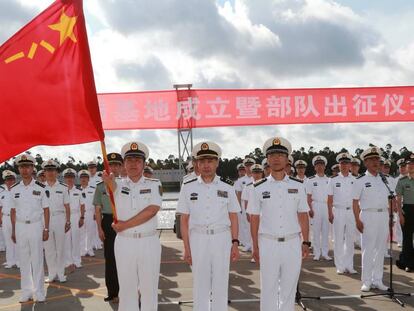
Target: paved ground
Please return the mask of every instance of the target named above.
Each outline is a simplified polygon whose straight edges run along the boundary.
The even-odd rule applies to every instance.
[[[117,310],[117,306],[102,302],[106,292],[104,282],[103,253],[99,250],[95,258],[83,257],[83,268],[76,271],[68,276],[68,282],[62,285],[55,283],[47,285],[47,302],[42,304],[18,304],[20,294],[19,285],[19,273],[17,269],[7,270],[0,267],[0,310],[51,310],[55,311],[78,310]],[[399,306],[391,302],[388,298],[380,297],[360,299],[360,275],[348,276],[337,276],[332,262],[314,262],[309,259],[304,262],[301,277],[301,291],[303,295],[323,296],[321,300],[302,300],[309,310],[356,310],[360,311],[399,310]],[[161,238],[163,246],[159,291],[160,311],[167,311],[192,310],[191,302],[178,305],[178,301],[187,301],[192,299],[192,281],[190,269],[181,259],[182,255],[182,244],[170,230],[161,232]],[[233,300],[229,306],[229,310],[259,310],[259,277],[257,265],[250,263],[248,256],[244,254],[241,261],[231,267],[229,298]],[[414,275],[395,269],[395,288],[399,291],[414,293]],[[405,310],[414,310],[414,297],[405,297],[401,299],[407,304]],[[356,256],[356,269],[360,272],[360,256],[359,251]],[[384,283],[388,284],[389,269],[388,265],[385,269]],[[4,253],[0,253],[0,262],[4,262]],[[296,310],[301,310],[297,305]]]

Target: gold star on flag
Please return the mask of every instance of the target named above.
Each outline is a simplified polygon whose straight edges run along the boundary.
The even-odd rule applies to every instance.
[[[61,32],[60,33],[60,47],[68,37],[69,38],[74,42],[78,42],[73,31],[74,27],[76,23],[77,17],[70,17],[63,11],[60,17],[60,19],[59,23],[49,25],[49,28],[53,30]]]

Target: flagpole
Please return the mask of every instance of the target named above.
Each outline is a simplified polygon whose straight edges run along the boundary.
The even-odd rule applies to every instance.
[[[118,220],[117,221],[117,216],[115,203],[113,191],[112,186],[111,184],[107,184],[106,186],[109,194],[111,206],[111,208],[113,215],[113,222],[116,224]],[[108,160],[107,159],[107,154],[105,142],[103,139],[101,142],[100,140],[101,145],[101,149],[102,151],[104,168],[108,174],[110,173],[110,169]]]

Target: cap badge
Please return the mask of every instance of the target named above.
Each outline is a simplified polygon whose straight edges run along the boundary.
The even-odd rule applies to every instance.
[[[207,143],[203,143],[201,146],[201,150],[205,150],[204,151],[209,149],[209,145]]]
[[[280,145],[281,143],[280,139],[279,138],[275,138],[273,141],[273,145]]]
[[[135,151],[138,150],[138,144],[136,143],[132,143],[130,147],[130,149]]]

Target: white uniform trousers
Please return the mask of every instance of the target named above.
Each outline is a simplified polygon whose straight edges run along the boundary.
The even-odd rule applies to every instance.
[[[193,308],[194,311],[228,311],[228,290],[231,248],[231,235],[230,230],[219,233],[210,235],[193,231],[190,231],[190,244],[192,260],[193,284],[193,297],[194,301]],[[211,307],[210,304],[210,297],[211,299]]]
[[[57,214],[53,216],[51,212],[49,230],[49,239],[44,243],[45,255],[46,262],[48,270],[48,275],[49,279],[53,279],[57,276],[60,280],[64,278],[65,268],[65,229],[66,217],[64,213]]]
[[[3,229],[2,231],[0,227],[0,251],[5,251],[6,249],[6,243],[5,238],[3,233]]]
[[[20,262],[21,286],[23,298],[31,298],[34,296],[39,300],[45,300],[44,277],[43,240],[43,226],[42,221],[39,220],[38,222],[27,224],[16,222],[16,234],[17,246]]]
[[[394,242],[396,242],[400,245],[402,245],[403,236],[402,234],[402,230],[400,222],[400,218],[398,213],[394,213],[394,215],[393,238]]]
[[[89,210],[85,212],[85,223],[84,221],[85,233],[85,249],[84,249],[86,254],[92,255],[94,254],[94,250],[93,249],[95,245],[96,233],[97,227],[96,222],[94,219],[94,211],[89,211]]]
[[[355,227],[354,236],[354,241],[355,245],[358,245],[356,246],[361,247],[361,240],[362,236],[358,229],[356,228]]]
[[[315,257],[324,256],[328,256],[329,246],[329,225],[328,208],[326,203],[313,202],[312,205],[314,213],[312,229],[313,233],[313,253]]]
[[[333,223],[334,233],[334,259],[335,265],[338,270],[344,271],[345,269],[349,270],[353,270],[354,245],[355,219],[352,208],[347,209],[337,207],[339,208],[334,208],[334,219]]]
[[[95,219],[94,224],[94,230],[95,234],[94,241],[94,248],[98,250],[98,249],[102,249],[103,248],[103,244],[99,237],[99,233],[96,221]]]
[[[79,227],[80,235],[80,244],[81,256],[85,256],[86,254],[86,224],[84,220],[84,224],[80,229]]]
[[[66,266],[73,264],[78,266],[81,264],[81,260],[80,237],[80,230],[79,225],[80,213],[75,213],[71,212],[71,228],[66,234],[66,243],[65,247],[66,255]]]
[[[119,311],[129,311],[133,310],[150,311],[156,311],[158,304],[158,287],[161,256],[161,245],[157,235],[140,238],[136,238],[124,237],[119,234],[116,236],[114,248],[120,289],[119,292]],[[141,294],[141,309],[139,309],[138,303],[139,299],[138,294],[138,288]]]
[[[302,262],[301,240],[298,233],[298,237],[282,242],[261,236],[259,236],[260,272],[261,293],[260,306],[261,311],[294,311],[295,296]]]
[[[242,206],[242,210],[239,224],[241,240],[240,241],[246,248],[250,248],[252,247],[252,243],[250,229],[250,224],[247,219],[247,214],[246,209]],[[244,206],[246,202],[242,201],[243,206]]]
[[[378,283],[382,283],[383,274],[384,256],[386,249],[386,243],[389,231],[388,226],[388,212],[374,212],[361,210],[360,218],[364,225],[361,241],[362,257],[362,277],[361,279],[364,284],[370,285]]]
[[[2,221],[2,229],[5,240],[6,252],[6,265],[11,266],[15,265],[19,265],[18,256],[17,245],[13,242],[11,238],[12,232],[12,227],[10,215],[3,214]]]

